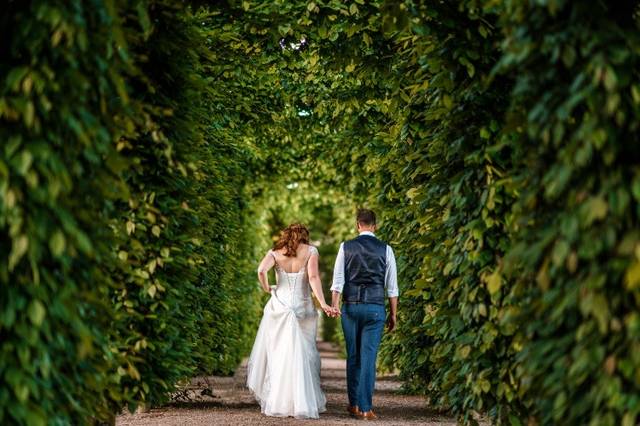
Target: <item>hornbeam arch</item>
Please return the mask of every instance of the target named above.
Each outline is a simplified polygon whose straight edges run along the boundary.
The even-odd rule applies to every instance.
[[[167,0],[115,1],[106,3],[10,2],[0,15],[6,36],[1,51],[0,132],[6,142],[0,153],[0,281],[0,420],[26,424],[75,423],[107,419],[126,405],[162,404],[178,382],[196,374],[231,373],[249,347],[262,303],[252,280],[261,209],[285,185],[294,182],[314,195],[309,204],[358,203],[375,208],[384,219],[383,237],[395,246],[401,272],[400,328],[384,341],[381,365],[398,370],[409,390],[428,394],[433,405],[449,409],[470,425],[481,411],[500,424],[636,424],[639,416],[640,262],[639,86],[640,30],[637,2],[550,1],[374,1],[358,0],[182,2]]]

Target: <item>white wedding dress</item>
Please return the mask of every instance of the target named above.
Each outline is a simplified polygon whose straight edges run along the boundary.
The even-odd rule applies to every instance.
[[[316,338],[318,315],[312,300],[307,270],[309,256],[318,255],[317,249],[310,245],[310,251],[300,271],[292,273],[284,270],[276,263],[276,287],[271,289],[271,297],[264,309],[263,315],[248,363],[247,385],[260,404],[262,413],[269,416],[305,418],[318,418],[320,413],[326,411],[326,397],[320,386],[320,357],[316,345]]]

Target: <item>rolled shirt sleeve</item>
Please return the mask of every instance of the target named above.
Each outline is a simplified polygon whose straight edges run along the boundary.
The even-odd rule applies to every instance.
[[[333,273],[333,279],[332,283],[331,290],[340,293],[342,293],[345,282],[344,271],[344,252],[343,247],[344,243],[341,243],[336,257]]]
[[[397,269],[395,257],[393,250],[391,246],[387,245],[386,256],[386,263],[385,284],[387,291],[387,297],[398,297],[399,293],[397,278]]]

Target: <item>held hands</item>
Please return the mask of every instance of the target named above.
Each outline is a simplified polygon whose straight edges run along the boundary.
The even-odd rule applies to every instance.
[[[334,318],[340,316],[340,311],[337,307],[333,307],[326,304],[326,303],[321,306],[321,307],[325,314],[330,317]]]

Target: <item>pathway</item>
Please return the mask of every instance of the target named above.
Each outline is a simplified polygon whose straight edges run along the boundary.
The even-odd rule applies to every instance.
[[[236,426],[249,425],[360,425],[364,423],[351,418],[346,412],[345,360],[339,358],[336,348],[326,342],[319,342],[318,346],[322,357],[322,385],[328,398],[327,411],[321,415],[320,420],[299,420],[292,418],[272,418],[261,415],[259,406],[244,386],[246,375],[246,360],[233,377],[200,377],[193,380],[182,402],[175,402],[165,407],[154,409],[144,413],[124,414],[117,417],[115,425],[122,426],[190,425],[232,425]],[[394,376],[378,377],[374,399],[375,412],[381,417],[375,424],[380,425],[441,425],[456,426],[456,421],[449,416],[429,408],[423,397],[402,395],[398,393],[402,383]]]

